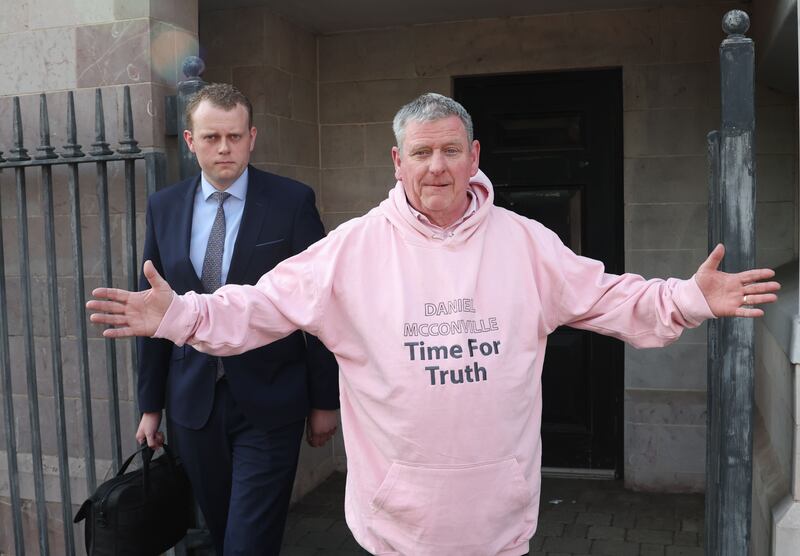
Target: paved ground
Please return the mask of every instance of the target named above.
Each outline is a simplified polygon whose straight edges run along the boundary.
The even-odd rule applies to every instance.
[[[539,528],[532,542],[531,556],[570,556],[593,555],[620,556],[702,556],[704,499],[702,495],[674,495],[635,493],[623,489],[621,482],[553,479],[544,479]],[[295,505],[290,512],[282,556],[362,556],[360,550],[347,529],[343,515],[344,475],[337,473]]]

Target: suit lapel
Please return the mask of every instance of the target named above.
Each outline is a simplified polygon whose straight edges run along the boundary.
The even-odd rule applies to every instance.
[[[178,251],[181,255],[181,264],[183,271],[187,278],[187,289],[201,293],[204,291],[200,277],[198,277],[192,264],[190,256],[190,249],[194,207],[194,199],[200,179],[199,176],[195,179],[190,181],[184,193],[184,197],[177,215],[175,240],[180,242]]]
[[[258,174],[251,166],[249,170],[248,187],[242,219],[234,249],[226,283],[241,283],[263,226],[265,222],[269,220],[269,213],[272,204],[267,202],[267,192],[268,186],[264,181],[258,178]]]

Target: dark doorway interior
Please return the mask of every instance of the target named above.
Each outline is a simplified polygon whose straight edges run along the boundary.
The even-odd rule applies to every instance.
[[[465,106],[474,119],[475,136],[481,143],[481,167],[495,185],[495,203],[545,224],[560,235],[562,241],[577,253],[603,261],[608,272],[623,272],[622,113],[621,70],[606,70],[455,78],[454,85],[455,98]],[[550,336],[543,371],[543,466],[593,474],[602,470],[622,473],[622,446],[623,344],[617,340],[563,326]]]

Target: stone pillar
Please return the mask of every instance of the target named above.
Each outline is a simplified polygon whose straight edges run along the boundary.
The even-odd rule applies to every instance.
[[[795,316],[793,325],[790,357],[794,372],[793,413],[792,432],[794,448],[792,452],[791,465],[791,492],[778,502],[772,509],[772,537],[771,556],[788,556],[796,554],[800,551],[800,351],[800,317]]]
[[[197,0],[62,0],[57,10],[47,0],[29,0],[10,4],[6,15],[0,22],[0,47],[5,54],[0,62],[0,97],[72,89],[113,88],[121,96],[121,85],[131,85],[137,131],[141,147],[164,146],[163,120],[165,95],[174,93],[175,85],[180,78],[180,64],[186,56],[197,53],[197,37],[198,15]],[[85,126],[87,138],[92,131],[90,126]]]
[[[773,523],[772,556],[786,556],[797,554],[800,549],[800,351],[800,316],[796,316],[792,333],[792,344],[793,352],[790,357],[794,367],[794,389],[793,396],[794,404],[793,443],[791,477],[792,485],[791,494],[785,497],[778,505],[773,508]],[[800,51],[800,12],[798,12],[797,26],[798,30],[798,51]],[[800,63],[797,72],[800,74]],[[800,305],[797,309],[800,315]]]
[[[772,508],[772,516],[773,520],[771,556],[790,556],[800,552],[800,305],[796,308],[797,312],[793,323],[790,358],[794,372],[793,411],[793,446],[791,462],[791,492]],[[800,53],[800,12],[796,11],[797,15],[798,39],[797,49]],[[800,76],[800,63],[797,70]]]
[[[0,30],[0,152],[11,149],[12,96],[20,96],[25,147],[34,154],[39,138],[39,93],[47,93],[52,144],[59,153],[67,142],[66,91],[75,91],[77,141],[87,152],[95,139],[94,111],[96,87],[101,89],[105,111],[107,140],[115,150],[122,136],[123,86],[130,86],[135,134],[140,148],[176,151],[175,138],[165,137],[165,95],[174,94],[182,60],[198,51],[198,0],[21,0],[5,4]],[[31,439],[17,291],[20,280],[17,248],[16,198],[13,171],[0,173],[1,224],[5,233],[5,274],[9,290],[9,331],[15,417],[16,449],[27,553],[37,554],[37,512],[28,501],[34,499],[31,454]],[[54,419],[46,294],[33,300],[36,365],[45,479],[45,498],[49,507],[47,524],[50,554],[66,554],[61,515]],[[76,362],[74,300],[69,297],[72,260],[68,248],[58,255],[59,306],[62,317],[62,351],[71,491],[73,509],[87,497],[81,421],[82,412]],[[120,168],[109,168],[112,242],[115,280],[126,286],[125,246],[134,242],[141,257],[145,205],[145,168],[137,166],[136,197],[136,238],[126,231],[124,190]],[[111,463],[107,384],[103,342],[96,330],[89,330],[89,352],[93,401],[92,406],[98,482],[105,479]],[[87,291],[100,283],[98,215],[94,167],[81,171],[81,215]],[[39,171],[31,171],[28,178],[28,220],[31,231],[30,263],[34,291],[44,292],[46,280]],[[119,342],[118,360],[121,364],[119,384],[123,453],[132,451],[137,418],[129,343]],[[5,439],[0,437],[0,554],[15,553],[9,502]],[[70,220],[63,167],[53,169],[56,225],[66,239]],[[171,156],[170,178],[175,176],[175,156]],[[82,536],[76,533],[77,545],[82,545]]]
[[[792,443],[794,448],[791,453],[791,492],[782,498],[772,509],[772,545],[770,555],[775,556],[788,556],[796,554],[800,551],[800,316],[796,315],[792,324],[792,334],[789,357],[794,371],[792,425]]]

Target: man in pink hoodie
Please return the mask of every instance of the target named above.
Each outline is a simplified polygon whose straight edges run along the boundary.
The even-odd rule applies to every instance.
[[[217,355],[240,353],[302,329],[318,337],[336,357],[340,368],[341,415],[348,462],[345,517],[357,541],[372,554],[414,556],[518,556],[526,554],[537,524],[540,487],[541,374],[547,335],[563,324],[620,338],[637,347],[663,346],[706,319],[723,316],[756,317],[764,313],[754,305],[772,302],[779,287],[767,269],[728,274],[716,270],[725,252],[719,245],[690,279],[647,280],[633,274],[608,275],[600,262],[576,255],[543,225],[493,205],[493,186],[478,168],[480,145],[472,136],[472,121],[461,105],[442,95],[426,94],[400,109],[393,123],[398,145],[391,150],[398,182],[385,201],[362,217],[347,222],[302,253],[279,264],[254,286],[225,286],[212,295],[176,295],[148,262],[143,270],[153,288],[140,293],[104,288],[95,289],[91,321],[115,326],[104,331],[105,337],[155,336]]]

